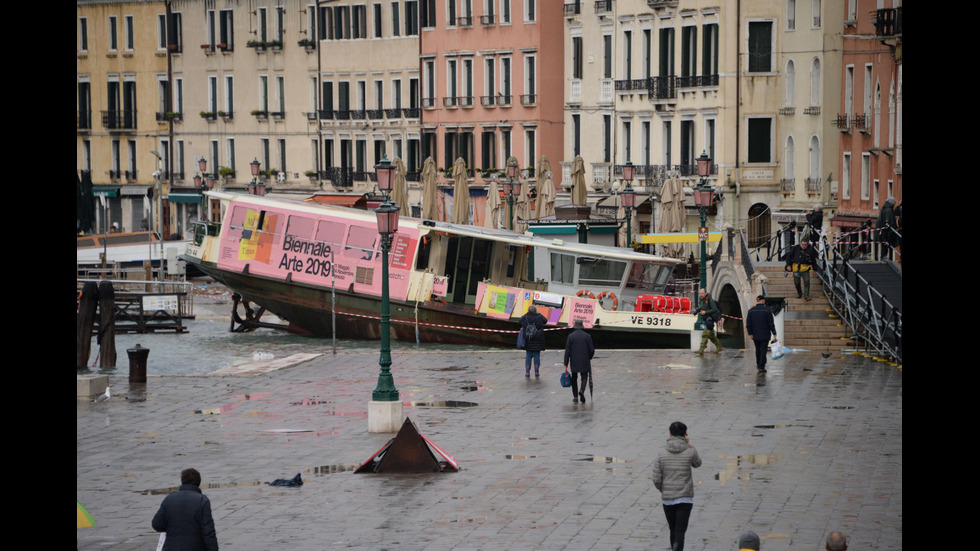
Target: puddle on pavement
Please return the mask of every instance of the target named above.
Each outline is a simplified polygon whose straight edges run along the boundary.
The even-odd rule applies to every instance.
[[[574,458],[573,461],[588,461],[602,463],[628,463],[632,461],[630,461],[613,457],[595,456],[590,456],[586,457]]]
[[[659,367],[659,369],[672,369],[670,370],[678,369],[676,370],[685,369],[691,369],[695,368],[691,365],[685,364],[667,364]]]
[[[538,456],[530,455],[531,456],[521,455],[506,455],[505,454],[504,459],[511,460],[518,460],[533,459],[538,458]]]
[[[470,392],[482,390],[487,390],[488,387],[483,386],[483,382],[479,381],[473,381],[471,382],[465,382],[461,388],[463,391]]]
[[[338,473],[345,472],[352,472],[360,466],[355,464],[351,464],[349,465],[328,465],[315,467],[306,471],[306,474],[315,476]]]
[[[472,407],[479,405],[476,403],[464,401],[447,400],[445,401],[421,401],[417,402],[413,401],[407,402],[403,404],[418,407],[434,407],[438,408],[440,407],[449,408]]]
[[[448,366],[446,367],[430,368],[426,368],[426,370],[431,371],[460,371],[465,370],[470,368],[467,366]]]
[[[855,406],[824,406],[825,409],[829,409],[846,410],[855,409]]]
[[[771,424],[769,425],[756,425],[752,428],[761,429],[778,429],[798,427],[807,428],[813,428],[815,425],[802,425],[780,424]]]
[[[730,481],[739,480],[745,481],[755,479],[763,480],[770,473],[757,470],[756,467],[764,466],[776,463],[780,459],[778,455],[762,454],[757,454],[753,455],[727,456],[719,456],[728,463],[729,467],[715,475],[715,480],[718,480],[723,485]]]
[[[256,481],[255,482],[231,483],[209,483],[201,485],[202,490],[241,487],[246,487],[259,486],[264,483]],[[168,495],[179,490],[179,487],[168,487],[170,488],[151,489],[140,492],[141,495]]]
[[[313,429],[297,429],[284,428],[280,429],[274,429],[262,430],[258,432],[265,433],[283,434],[298,433],[304,433],[313,432]]]

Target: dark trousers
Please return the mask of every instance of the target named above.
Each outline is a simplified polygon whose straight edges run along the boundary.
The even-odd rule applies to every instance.
[[[580,394],[584,400],[584,392],[586,388],[588,380],[591,375],[591,371],[582,372],[580,391],[577,382],[579,373],[573,371],[571,374],[571,388],[574,396],[578,397]]]
[[[670,535],[670,542],[672,551],[683,551],[685,535],[693,506],[690,502],[674,505],[664,505],[663,507],[668,524]]]
[[[753,340],[755,347],[757,369],[764,369],[767,361],[766,356],[768,349],[768,339],[766,340]]]

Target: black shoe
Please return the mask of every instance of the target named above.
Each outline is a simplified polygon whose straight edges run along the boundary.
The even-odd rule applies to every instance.
[[[537,371],[536,370],[534,375],[536,378],[539,377],[539,372]]]
[[[573,397],[573,403],[578,403],[579,401],[577,396],[575,397]]]
[[[766,373],[767,371],[764,367],[762,368],[758,368],[758,373]]]

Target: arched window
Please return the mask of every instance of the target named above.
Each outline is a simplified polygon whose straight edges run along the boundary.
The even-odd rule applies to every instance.
[[[809,148],[809,164],[807,184],[807,191],[819,191],[821,183],[820,177],[821,169],[821,162],[819,138],[815,135],[811,137]]]
[[[749,208],[748,215],[748,248],[753,249],[761,246],[769,240],[771,223],[771,211],[767,204],[758,203]]]
[[[821,101],[821,68],[819,59],[815,58],[812,64],[810,74],[810,106],[819,106]]]
[[[789,60],[786,67],[785,86],[785,93],[784,106],[791,107],[795,105],[795,65],[793,60]]]

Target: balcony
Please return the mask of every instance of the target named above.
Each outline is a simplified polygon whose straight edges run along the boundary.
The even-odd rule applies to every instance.
[[[510,107],[512,103],[512,96],[509,94],[498,94],[497,102],[499,106],[504,107]]]
[[[867,123],[868,116],[865,114],[859,114],[853,116],[852,126],[862,132],[867,132],[868,128]]]
[[[780,190],[785,193],[792,193],[795,189],[795,179],[791,178],[787,179],[782,179],[780,182]]]
[[[403,108],[403,116],[406,118],[420,118],[420,109],[416,107],[417,108]]]
[[[155,114],[157,123],[165,123],[172,120],[178,122],[183,120],[183,114],[181,113],[167,111],[169,112],[158,112]]]
[[[330,120],[334,119],[335,111],[331,110],[318,110],[317,115],[320,120]]]
[[[269,115],[273,117],[276,120],[284,120],[285,116],[285,111],[276,111],[274,112],[270,112]]]
[[[110,130],[134,130],[137,128],[136,121],[136,110],[101,110],[103,128]]]
[[[402,114],[402,109],[398,108],[392,109],[386,109],[384,110],[386,118],[391,119],[397,119],[401,118]]]
[[[436,106],[436,98],[422,98],[422,108],[427,109],[434,109]]]
[[[877,37],[884,38],[895,37],[900,38],[902,34],[902,7],[887,9],[879,9],[875,11],[874,23]]]
[[[712,75],[696,75],[676,77],[676,87],[683,88],[718,86],[718,74]]]
[[[124,173],[126,181],[136,181],[137,179],[137,171],[135,170],[128,170]]]
[[[600,82],[600,86],[599,103],[609,103],[613,101],[613,95],[615,85],[613,79],[602,79]]]
[[[384,115],[384,109],[374,109],[372,110],[367,110],[367,118],[374,120],[383,119]]]
[[[333,111],[333,118],[336,120],[351,120],[351,111],[346,109],[341,110],[337,110]]]
[[[351,120],[364,120],[366,117],[366,110],[360,109],[362,110],[353,110],[349,111]]]
[[[847,114],[842,115],[838,114],[834,123],[835,126],[840,130],[850,132],[850,123],[849,118]]]
[[[458,98],[460,106],[466,108],[472,108],[474,105],[474,98],[471,94],[470,96],[462,96]]]
[[[443,104],[445,108],[457,108],[459,104],[459,97],[443,97]]]
[[[522,106],[533,106],[537,104],[537,94],[521,94],[521,102]]]
[[[473,18],[470,14],[470,16],[463,16],[457,17],[456,22],[457,26],[462,27],[471,27],[473,23]]]
[[[613,0],[597,0],[594,6],[595,14],[602,15],[608,13],[612,11]]]
[[[565,16],[570,16],[579,15],[581,12],[581,2],[577,1],[573,3],[566,3],[563,7]]]
[[[492,108],[496,106],[496,101],[497,95],[486,95],[481,97],[481,105],[486,108]]]
[[[805,188],[808,193],[819,193],[821,190],[822,182],[822,178],[811,178],[805,178]]]
[[[493,26],[495,25],[495,15],[489,14],[491,15],[481,15],[480,17],[482,25],[486,27]]]
[[[821,111],[821,107],[819,106],[809,106],[804,109],[804,114],[811,115],[820,115]]]

